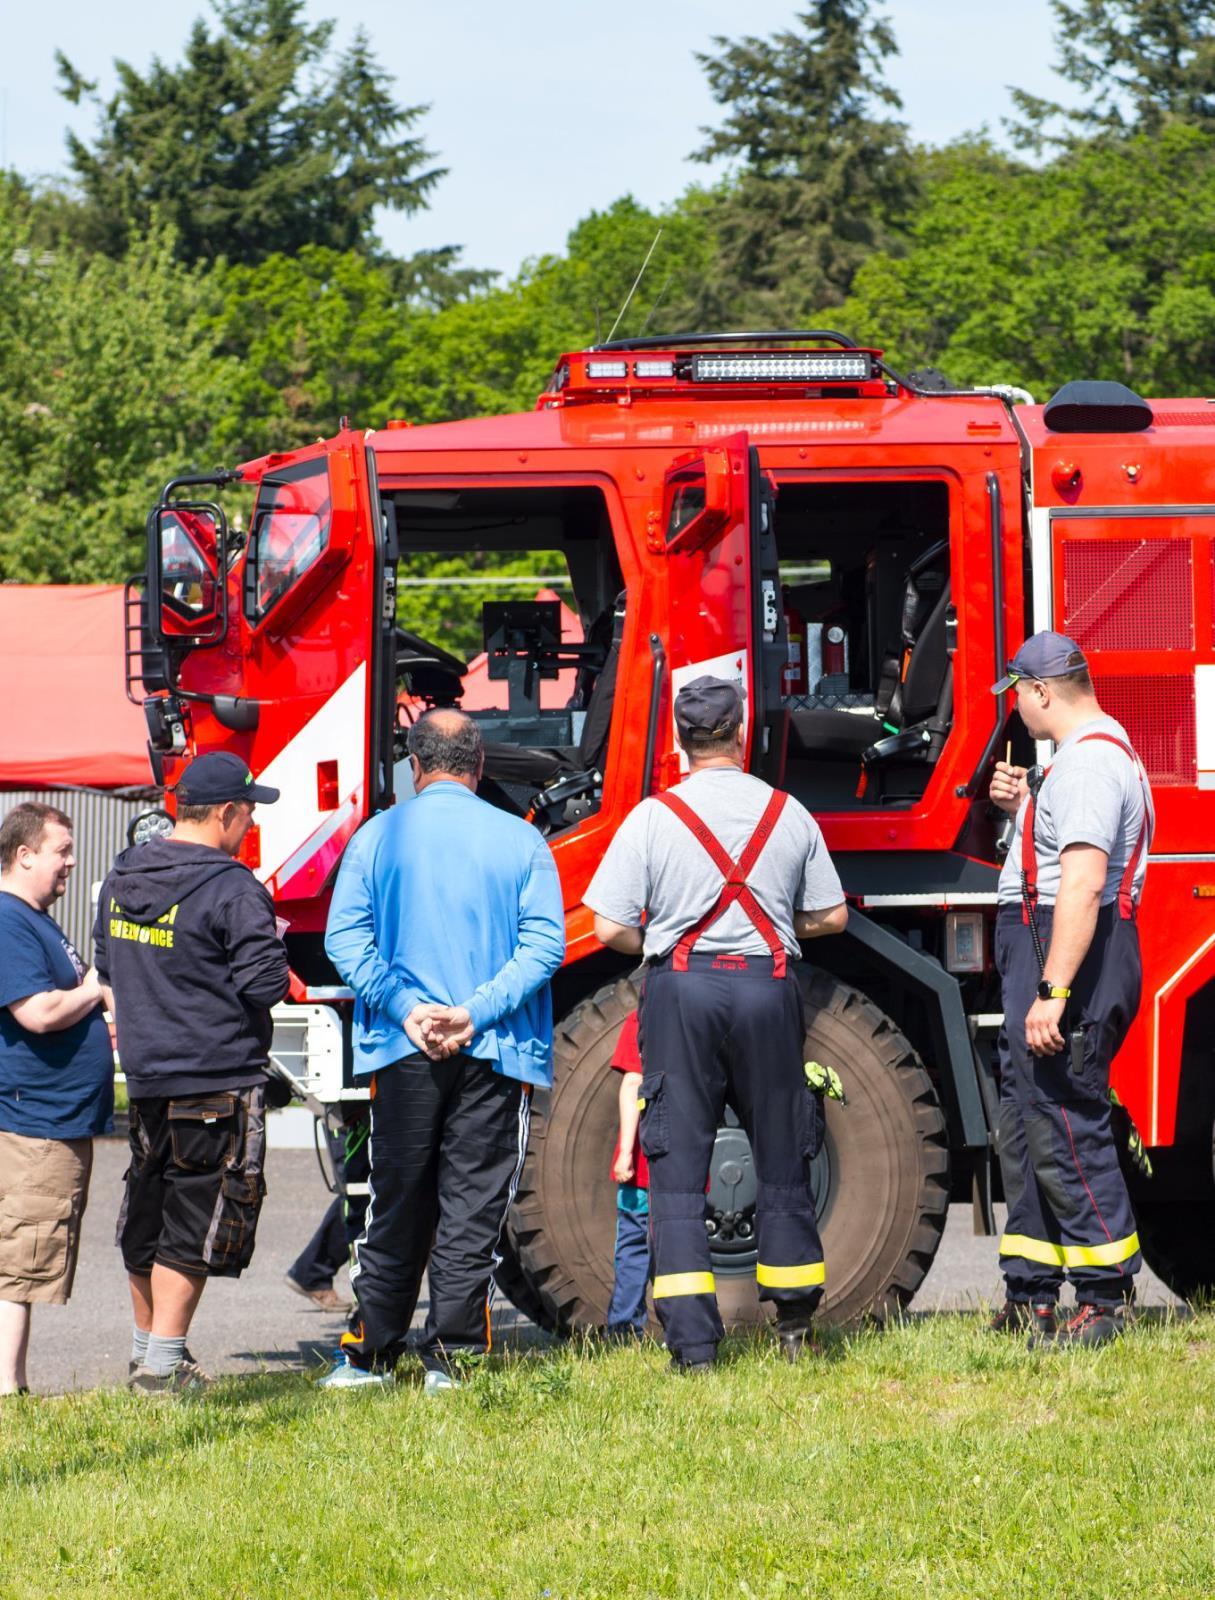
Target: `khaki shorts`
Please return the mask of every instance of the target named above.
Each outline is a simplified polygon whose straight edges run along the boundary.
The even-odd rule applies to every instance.
[[[59,1140],[29,1137],[0,1130],[0,1300],[21,1303],[67,1303],[72,1289],[93,1157],[92,1138]]]

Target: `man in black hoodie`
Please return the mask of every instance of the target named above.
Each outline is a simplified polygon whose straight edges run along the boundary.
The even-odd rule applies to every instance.
[[[255,785],[244,761],[219,751],[194,759],[176,787],[177,816],[173,834],[123,851],[101,889],[95,933],[95,965],[115,1019],[118,1049],[130,1096],[130,1164],[117,1232],[131,1289],[135,1325],[129,1384],[139,1392],[173,1391],[203,1377],[185,1349],[187,1331],[208,1277],[237,1277],[250,1260],[264,1190],[265,1090],[272,1029],[270,1010],[288,991],[290,974],[269,893],[235,857],[252,820],[254,804],[276,802],[279,790]]]

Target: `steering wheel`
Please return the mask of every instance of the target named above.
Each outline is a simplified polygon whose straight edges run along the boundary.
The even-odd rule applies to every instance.
[[[468,670],[468,663],[422,637],[398,625],[396,629],[397,648],[396,657],[398,672],[409,669],[411,665],[436,667],[463,679]]]

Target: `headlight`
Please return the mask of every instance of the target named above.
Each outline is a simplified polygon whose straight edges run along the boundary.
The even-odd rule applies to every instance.
[[[168,837],[173,831],[174,819],[165,809],[157,808],[139,814],[130,821],[127,830],[128,845],[133,846],[143,844],[152,839]]]

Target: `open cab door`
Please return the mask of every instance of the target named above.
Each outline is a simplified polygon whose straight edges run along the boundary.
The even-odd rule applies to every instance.
[[[744,431],[673,463],[666,475],[660,533],[668,559],[670,693],[672,712],[669,749],[677,753],[663,774],[669,783],[688,768],[674,737],[673,702],[680,689],[703,674],[738,683],[745,697],[746,767],[774,784],[780,779],[784,756],[786,717],[780,706],[780,676],[786,650],[773,517],[775,491]]]
[[[241,584],[242,621],[248,635],[246,674],[267,704],[249,762],[257,775],[283,790],[283,801],[264,810],[259,872],[281,902],[312,901],[328,885],[346,843],[363,819],[392,801],[391,717],[384,705],[393,690],[396,542],[380,501],[373,456],[361,432],[345,431],[324,445],[268,461],[260,474]]]
[[[180,774],[180,763],[207,750],[228,749],[242,756],[258,780],[283,791],[279,804],[260,808],[244,859],[282,902],[315,902],[332,875],[343,846],[362,819],[392,800],[391,720],[395,634],[395,535],[379,497],[373,458],[363,435],[346,429],[333,440],[289,454],[274,454],[213,478],[176,480],[149,518],[148,631],[166,663],[157,698],[146,701],[151,752],[170,788]],[[198,497],[201,484],[246,485],[252,494],[247,537],[229,531],[222,509]]]

